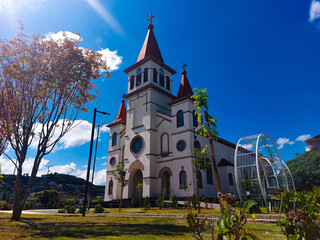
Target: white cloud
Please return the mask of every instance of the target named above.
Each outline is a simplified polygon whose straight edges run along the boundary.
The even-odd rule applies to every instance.
[[[309,134],[304,134],[306,135],[302,135],[296,138],[295,141],[302,141],[303,142],[311,138],[311,135]]]
[[[312,22],[317,19],[320,18],[320,1],[313,0],[311,3],[310,8],[309,17],[309,21]]]
[[[106,171],[107,170],[103,169],[97,172],[95,172],[94,179],[94,184],[99,185],[105,185],[106,181]]]
[[[119,69],[119,66],[122,62],[123,57],[122,56],[118,56],[117,51],[117,50],[112,51],[108,48],[96,51],[102,55],[102,60],[106,61],[107,66],[109,67],[109,72],[114,71]],[[59,42],[66,38],[70,40],[75,40],[82,41],[83,39],[81,38],[79,34],[74,33],[67,31],[60,31],[57,33],[50,33],[44,36],[44,41],[50,38],[57,42]],[[80,47],[78,48],[85,49],[81,47]]]
[[[122,56],[118,56],[117,54],[117,50],[113,51],[110,51],[109,48],[107,48],[102,50],[96,51],[101,54],[102,54],[102,58],[105,62],[106,61],[107,66],[110,68],[109,71],[119,70],[119,66],[122,62]]]
[[[107,165],[107,162],[105,162],[100,165],[105,166]]]
[[[252,144],[243,144],[245,145],[240,145],[241,147],[247,149],[248,150],[252,150],[253,146]]]
[[[80,41],[84,40],[79,36],[81,35],[77,34],[67,31],[60,31],[57,33],[49,33],[44,36],[44,40],[51,38],[53,40],[57,42],[64,40],[66,38],[70,40],[76,40]]]
[[[74,127],[62,137],[58,143],[55,147],[55,151],[61,149],[65,149],[80,146],[88,142],[90,142],[91,138],[92,124],[85,120],[75,120]],[[61,118],[58,122],[58,126],[56,128],[55,133],[52,138],[53,141],[57,139],[60,133],[62,125],[63,120]],[[30,147],[33,148],[37,148],[38,143],[39,139],[35,138]],[[109,132],[109,127],[108,129],[105,125],[100,128],[100,134],[104,133],[105,132]],[[35,130],[36,136],[41,130],[41,124],[38,124],[38,125]]]
[[[279,138],[276,143],[279,144],[278,149],[282,149],[283,148],[285,144],[293,145],[294,143],[295,142],[291,141],[287,138]]]

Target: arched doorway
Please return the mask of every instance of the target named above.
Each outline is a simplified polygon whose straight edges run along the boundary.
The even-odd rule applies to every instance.
[[[141,170],[139,168],[134,174],[132,181],[131,187],[132,185],[131,192],[131,197],[134,198],[132,197],[138,198],[139,196],[139,192],[137,191],[137,187],[139,183],[143,184],[143,175]],[[141,194],[142,196],[142,191]]]
[[[165,192],[164,196],[165,199],[169,199],[170,189],[170,175],[168,171],[166,171],[162,174],[161,179],[161,193]],[[165,191],[164,190],[165,188]]]

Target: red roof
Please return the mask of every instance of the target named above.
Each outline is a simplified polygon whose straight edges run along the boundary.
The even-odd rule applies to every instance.
[[[189,95],[193,95],[193,92],[187,77],[187,73],[188,72],[184,71],[182,72],[182,76],[180,85],[177,97],[179,98],[182,97]]]
[[[308,144],[310,143],[320,141],[320,134],[316,136],[309,139],[304,142]]]
[[[148,29],[149,29],[143,45],[138,58],[137,61],[138,62],[144,59],[149,56],[152,56],[159,60],[163,63],[164,62],[158,45],[154,34],[153,32],[153,28],[154,28],[152,24],[149,24]]]
[[[223,158],[222,158],[219,164],[218,163],[218,167],[230,166],[234,166],[234,164],[227,160]]]
[[[108,127],[111,127],[117,124],[118,123],[122,123],[126,124],[127,111],[126,110],[125,101],[123,98],[121,101],[121,105],[116,118],[115,121],[108,125]]]

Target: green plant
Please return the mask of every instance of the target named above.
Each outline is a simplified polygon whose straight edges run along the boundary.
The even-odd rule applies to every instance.
[[[150,206],[151,208],[149,197],[147,196],[144,200],[143,204],[144,206],[145,211],[146,210],[150,210]]]
[[[219,218],[217,222],[217,226],[215,230],[215,237],[218,239],[233,239],[238,240],[243,239],[241,240],[250,239],[257,239],[256,236],[248,232],[248,230],[244,228],[245,224],[247,223],[247,219],[250,218],[255,222],[255,215],[249,213],[249,209],[255,204],[257,203],[252,200],[249,200],[244,202],[240,202],[240,204],[236,203],[236,198],[230,194],[222,194],[220,198],[220,204],[224,207],[223,212]]]
[[[0,201],[0,210],[4,209],[7,204],[5,201]]]
[[[104,211],[104,209],[101,204],[97,204],[95,207],[94,211],[92,212],[97,213],[103,213]]]
[[[178,199],[176,195],[174,193],[173,195],[172,193],[171,197],[170,201],[171,199],[172,208],[177,209],[178,209],[179,205],[178,204]]]
[[[26,201],[24,205],[24,208],[27,209],[31,209],[31,205],[29,201]]]
[[[300,240],[309,239],[313,239],[318,236],[320,236],[320,203],[320,186],[311,192],[297,192],[292,190],[286,191],[280,195],[280,199],[281,197],[280,214],[282,210],[285,214],[283,219],[279,221],[281,229],[288,239]]]
[[[197,204],[198,206],[197,202],[197,198],[195,194],[193,194],[190,199],[191,205],[194,209],[197,209]]]
[[[96,196],[96,197],[92,202],[96,204],[102,203],[103,201],[103,199],[98,196]]]
[[[203,236],[202,232],[206,229],[207,222],[206,224],[207,220],[206,218],[200,218],[199,219],[198,214],[193,214],[190,210],[187,216],[187,226],[193,233],[193,237],[199,240],[203,240]]]
[[[157,206],[160,208],[158,209],[162,209],[165,205],[165,203],[162,195],[160,195],[157,200]]]
[[[80,206],[79,204],[77,213],[82,213],[83,206],[81,204]]]
[[[124,188],[128,183],[127,179],[126,181],[125,178],[127,173],[127,169],[126,169],[123,161],[116,166],[116,171],[112,172],[113,177],[120,183],[120,196],[119,213],[122,209],[123,191]]]
[[[138,205],[138,199],[134,197],[133,199],[132,197],[131,203],[131,207],[136,208]]]
[[[142,196],[143,184],[142,183],[138,183],[137,188],[136,186],[138,193],[139,197],[138,195],[139,199],[139,206],[141,209],[141,200]]]
[[[66,213],[66,209],[63,208],[59,208],[61,209],[58,209],[58,213]]]
[[[75,205],[76,203],[75,199],[71,198],[67,199],[67,200],[64,207],[68,214],[69,213],[75,213],[76,209]]]

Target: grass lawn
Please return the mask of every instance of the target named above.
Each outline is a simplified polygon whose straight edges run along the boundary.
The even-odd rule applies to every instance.
[[[186,226],[186,220],[182,219],[137,218],[131,218],[92,216],[88,216],[84,218],[80,216],[56,216],[34,215],[23,215],[20,222],[10,222],[11,214],[0,213],[0,239],[193,239],[192,234]],[[285,239],[281,233],[280,228],[274,224],[268,223],[248,223],[248,228],[261,239]],[[209,238],[209,231],[204,235]],[[269,232],[269,234],[264,233]]]

